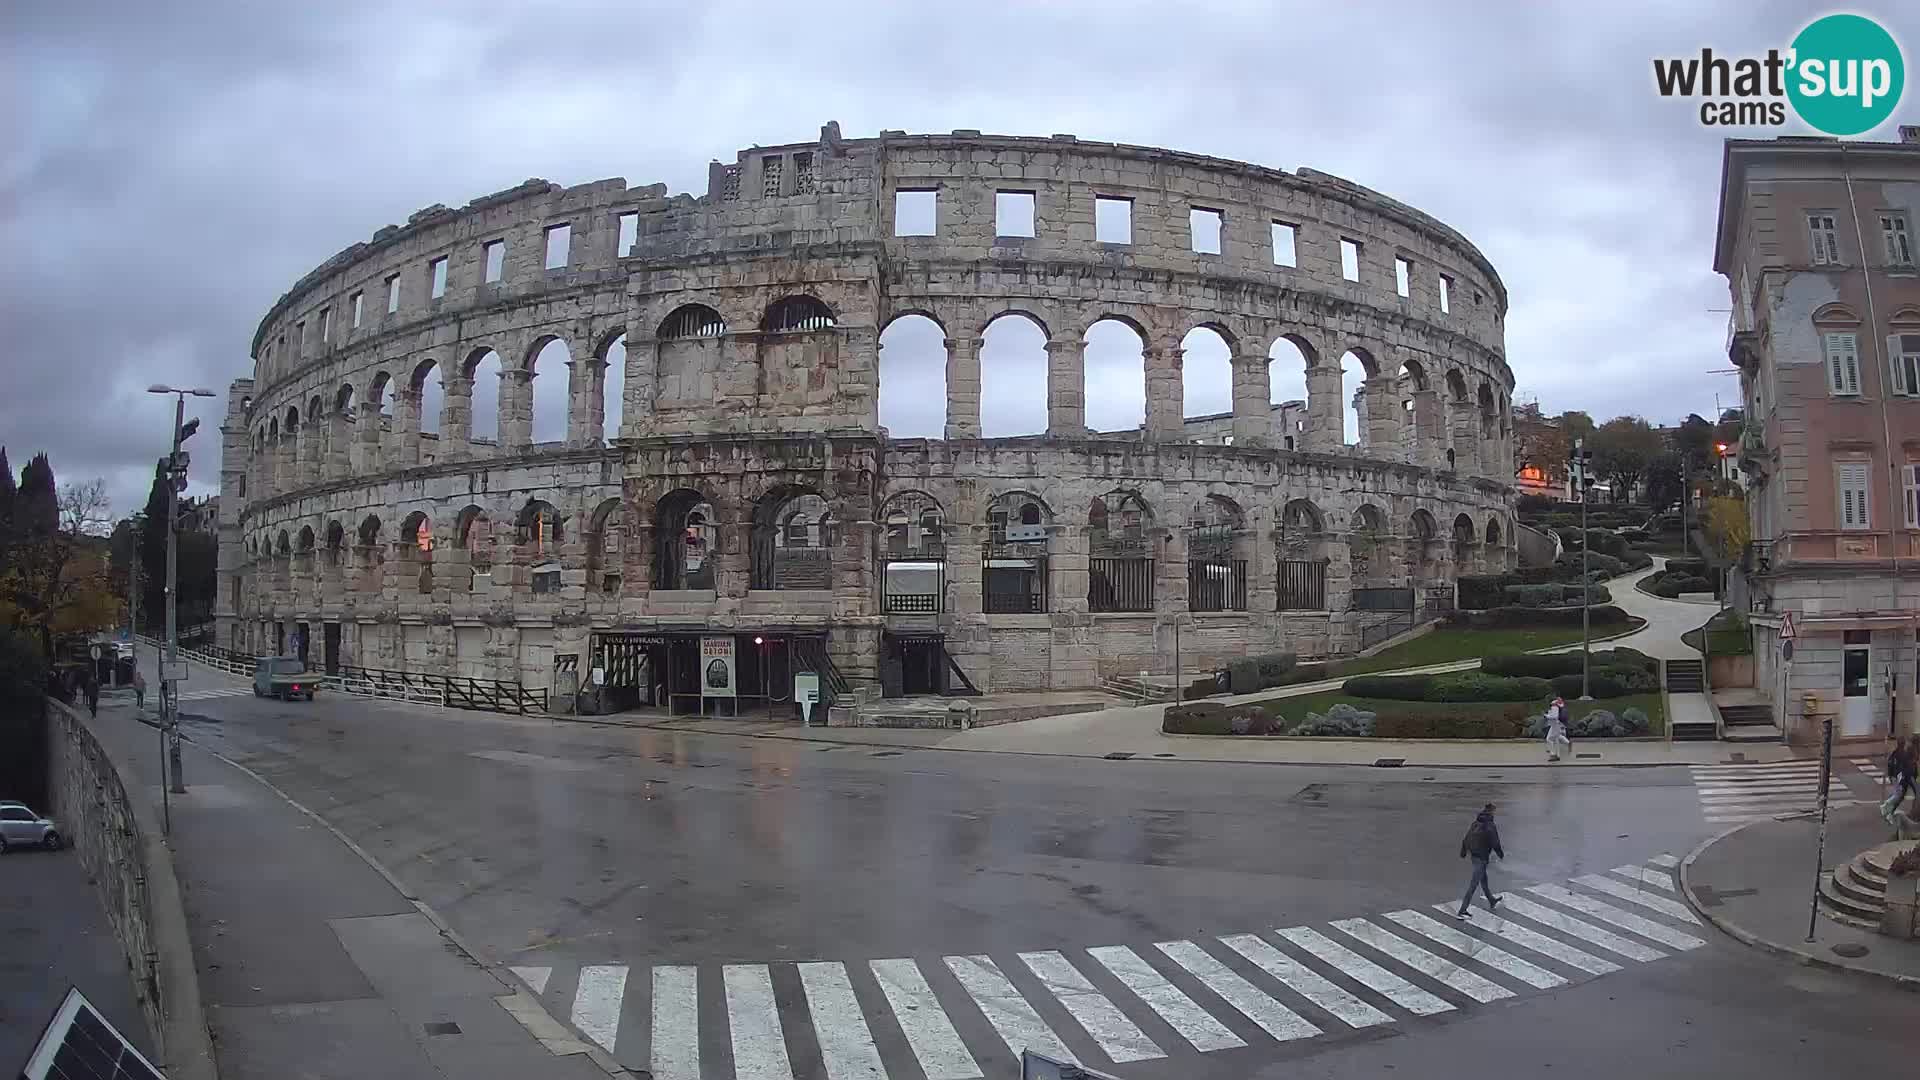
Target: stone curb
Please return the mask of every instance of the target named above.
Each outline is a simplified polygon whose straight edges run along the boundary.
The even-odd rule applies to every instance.
[[[66,710],[88,733],[95,745],[119,777],[141,838],[141,871],[146,877],[149,929],[157,964],[164,1030],[159,1032],[160,1050],[168,1074],[176,1080],[217,1080],[219,1074],[201,994],[198,971],[170,845],[155,807],[143,795],[146,785],[129,781],[138,775],[117,749],[92,733],[92,718],[49,698],[48,707]]]
[[[1692,892],[1690,870],[1696,859],[1714,844],[1750,827],[1770,823],[1770,818],[1732,826],[1701,842],[1684,857],[1679,865],[1680,891],[1683,899],[1693,911],[1722,932],[1748,946],[1810,966],[1883,980],[1908,991],[1920,992],[1920,977],[1887,972],[1839,959],[1831,959],[1808,949],[1766,939],[1729,920],[1715,914],[1698,903]]]
[[[501,984],[503,992],[494,1000],[556,1057],[583,1053],[608,1077],[623,1078],[633,1075],[599,1047],[573,1037],[569,1028],[547,1011],[538,998],[526,992],[517,979],[485,960],[437,911],[420,899],[393,874],[352,839],[313,810],[300,803],[257,772],[204,745],[195,744],[202,751],[241,772],[320,825],[368,865],[433,924],[443,936],[469,960]]]

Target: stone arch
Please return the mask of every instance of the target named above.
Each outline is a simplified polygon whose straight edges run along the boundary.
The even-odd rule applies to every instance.
[[[1399,371],[1399,377],[1405,392],[1425,391],[1431,387],[1425,366],[1416,358],[1408,358],[1403,361]]]
[[[446,401],[443,372],[437,359],[428,357],[417,363],[410,374],[408,383],[413,405],[418,411],[417,430],[420,434],[438,436],[441,430]]]
[[[399,555],[403,570],[409,564],[417,564],[420,569],[414,574],[417,591],[423,594],[431,594],[434,586],[432,562],[433,538],[431,518],[423,511],[414,511],[403,519],[400,530]]]
[[[471,349],[462,364],[462,376],[469,388],[469,444],[496,444],[500,438],[500,402],[506,368],[505,360],[497,350],[486,344]]]
[[[627,536],[627,518],[624,501],[617,496],[601,500],[589,516],[586,537],[587,543],[588,587],[603,593],[618,595],[622,591],[623,565]]]
[[[760,329],[766,333],[801,333],[831,330],[836,326],[836,317],[830,306],[811,294],[800,293],[784,296],[768,305],[761,319]]]
[[[1817,307],[1812,314],[1811,321],[1818,325],[1858,324],[1862,322],[1860,316],[1846,304],[1837,302],[1830,302]]]
[[[726,333],[726,324],[720,313],[711,307],[698,303],[687,303],[674,308],[661,322],[656,331],[656,337],[662,341],[702,338],[720,338]]]
[[[316,393],[310,397],[307,406],[306,419],[309,424],[318,424],[325,415],[325,407],[324,400],[320,394]]]
[[[1245,611],[1248,607],[1248,572],[1251,541],[1244,512],[1238,503],[1224,495],[1208,494],[1198,500],[1188,515],[1186,534],[1189,609],[1193,611]]]
[[[1047,346],[1052,337],[1046,323],[1030,312],[1009,309],[993,316],[982,326],[979,362],[981,435],[985,437],[1012,437],[1044,433],[1047,429]]]
[[[1042,313],[1029,307],[1017,306],[1008,306],[1000,309],[980,322],[978,332],[983,336],[992,325],[1009,316],[1017,316],[1031,322],[1040,332],[1046,340],[1052,340],[1053,336],[1049,322]]]
[[[749,589],[828,589],[832,587],[832,553],[837,541],[837,520],[830,505],[817,489],[807,485],[781,484],[768,489],[755,504],[749,536]]]
[[[345,545],[345,531],[339,520],[331,519],[326,524],[324,532],[325,558],[329,566],[339,566],[342,551]]]
[[[1232,413],[1232,396],[1234,339],[1216,323],[1204,323],[1191,328],[1180,340],[1183,419]]]
[[[624,406],[627,360],[626,333],[623,326],[604,337],[595,354],[594,386],[600,405],[600,433],[603,442],[618,437],[624,422]]]
[[[572,350],[564,337],[549,333],[538,336],[526,355],[523,365],[527,381],[516,391],[525,397],[528,442],[535,444],[565,442],[570,427]],[[508,402],[503,400],[502,407],[504,432]]]
[[[1083,333],[1083,421],[1091,432],[1135,432],[1144,426],[1146,413],[1145,358],[1148,336],[1140,321],[1123,314],[1105,314],[1088,325]]]
[[[1463,512],[1456,515],[1451,526],[1451,546],[1455,573],[1468,572],[1474,567],[1478,548],[1479,533],[1470,515]]]
[[[311,525],[303,525],[297,538],[297,551],[303,554],[310,555],[316,548],[316,535]]]
[[[703,492],[688,488],[678,488],[664,494],[655,503],[653,514],[653,588],[658,590],[715,589],[715,552],[718,524],[713,507]]]
[[[995,494],[986,504],[987,537],[982,553],[982,607],[987,614],[1016,614],[1039,613],[1048,610],[1050,588],[1049,557],[1053,512],[1043,498],[1029,491],[1016,489]],[[1021,529],[1037,527],[1044,529],[1036,538],[1028,539]]]
[[[1485,530],[1485,543],[1491,549],[1497,549],[1503,547],[1502,525],[1498,516],[1490,516],[1487,520]]]
[[[1390,581],[1395,575],[1391,567],[1384,565],[1382,561],[1383,547],[1389,539],[1390,531],[1387,515],[1372,503],[1363,503],[1353,512],[1348,537],[1348,545],[1353,581],[1360,586]]]
[[[912,489],[899,492],[887,498],[882,505],[879,517],[882,528],[882,544],[886,555],[890,558],[943,556],[945,544],[945,511],[935,497],[922,490]]]
[[[1134,612],[1154,610],[1155,574],[1152,510],[1139,492],[1127,489],[1116,489],[1095,497],[1089,502],[1087,531],[1089,556],[1088,609],[1095,612]]]
[[[936,317],[916,310],[896,313],[879,334],[878,420],[892,438],[942,438],[946,428],[948,347],[945,327]]]
[[[335,392],[333,410],[335,415],[344,418],[350,418],[354,411],[355,399],[355,391],[353,385],[349,382],[341,384]]]
[[[477,504],[469,504],[457,513],[455,520],[454,533],[455,546],[466,553],[471,572],[477,574],[490,572],[493,560],[494,544],[492,522],[484,509]]]
[[[287,530],[283,528],[278,532],[275,544],[275,554],[282,557],[288,556],[291,552],[290,538]]]
[[[1465,379],[1461,372],[1458,368],[1449,368],[1444,376],[1448,399],[1452,401],[1467,401],[1468,394]]]
[[[528,555],[537,559],[556,558],[565,539],[564,517],[549,503],[541,499],[529,498],[515,517],[515,545],[529,550]]]
[[[881,329],[882,333],[903,319],[915,317],[931,322],[939,331],[943,337],[949,334],[947,321],[939,316],[931,306],[917,304],[896,308],[891,311]]]
[[[1276,579],[1276,609],[1281,611],[1328,610],[1327,583],[1332,538],[1326,514],[1310,498],[1299,497],[1287,501],[1280,509],[1276,533],[1277,574]]]

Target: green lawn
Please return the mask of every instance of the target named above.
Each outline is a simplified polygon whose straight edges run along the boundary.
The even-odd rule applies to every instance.
[[[1308,712],[1324,713],[1334,704],[1343,701],[1363,710],[1381,712],[1456,712],[1471,707],[1473,703],[1448,702],[1444,703],[1357,698],[1333,690],[1304,695],[1268,698],[1253,703],[1297,722]],[[1571,699],[1567,703],[1571,719],[1576,719],[1597,708],[1605,708],[1617,714],[1630,707],[1638,707],[1649,717],[1651,735],[1664,735],[1664,712],[1662,696],[1656,692],[1585,702]],[[1543,711],[1551,699],[1529,704],[1529,713]],[[1487,703],[1496,708],[1513,703]]]
[[[1339,675],[1346,676],[1480,658],[1495,653],[1522,652],[1576,643],[1582,639],[1579,627],[1549,627],[1529,629],[1439,629],[1366,658],[1339,662]],[[1617,632],[1619,628],[1595,628],[1595,638]]]
[[[1708,624],[1707,629],[1711,654],[1716,656],[1739,655],[1750,655],[1752,646],[1750,634],[1744,623],[1721,614]],[[1700,627],[1681,634],[1683,642],[1698,652],[1702,648]]]

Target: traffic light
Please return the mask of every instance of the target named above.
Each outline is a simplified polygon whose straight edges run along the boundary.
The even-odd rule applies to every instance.
[[[180,449],[180,445],[188,440],[197,432],[200,422],[197,417],[180,424],[171,456],[169,472],[176,491],[185,491],[187,487],[187,477],[190,458],[188,452]]]
[[[1569,456],[1569,466],[1570,474],[1577,489],[1583,492],[1588,491],[1597,481],[1592,474],[1593,452],[1584,448],[1584,439],[1575,440],[1573,448]]]

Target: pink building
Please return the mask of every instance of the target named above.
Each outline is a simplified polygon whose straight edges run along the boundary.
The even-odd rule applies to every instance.
[[[1748,506],[1753,541],[1743,561],[1753,615],[1756,687],[1770,697],[1789,742],[1817,741],[1821,714],[1834,715],[1836,738],[1868,740],[1915,730],[1916,636],[1920,629],[1920,292],[1914,231],[1920,220],[1920,129],[1902,127],[1898,143],[1801,137],[1726,142],[1714,268],[1728,278],[1734,306],[1728,355],[1740,370],[1747,421],[1737,455],[1750,480]],[[1795,635],[1792,659],[1783,658],[1781,624],[1790,614]]]

